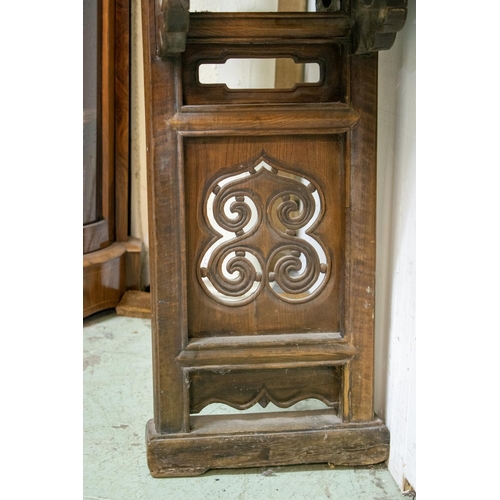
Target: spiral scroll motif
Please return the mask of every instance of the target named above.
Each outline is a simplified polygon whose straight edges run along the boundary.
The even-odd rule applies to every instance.
[[[233,190],[229,189],[220,193],[220,195],[215,194],[213,213],[215,220],[220,227],[226,231],[236,233],[243,231],[245,227],[251,222],[252,214],[252,207],[245,199],[246,196],[248,200],[251,195],[243,190]]]
[[[322,215],[321,202],[323,198],[317,188],[305,178],[297,176],[295,189],[282,191],[270,201],[268,208],[269,219],[272,229],[280,235],[287,242],[275,249],[268,261],[267,273],[272,293],[287,302],[306,302],[318,294],[326,283],[329,268],[326,253],[320,242],[308,233],[316,227]],[[272,216],[272,212],[276,213],[279,225]]]
[[[321,271],[319,257],[312,246],[302,242],[299,243],[296,242],[279,247],[272,255],[269,261],[273,264],[269,273],[269,281],[277,284],[285,294],[295,296],[303,294],[309,295],[311,289],[317,281]]]
[[[281,195],[277,198],[270,202],[271,210],[275,211],[279,221],[286,228],[290,230],[297,230],[304,227],[310,221],[314,214],[315,202],[310,193],[305,190],[305,193],[298,190],[289,190],[279,194]]]
[[[330,266],[326,252],[319,240],[310,234],[318,224],[323,214],[322,202],[323,197],[316,185],[298,174],[274,167],[266,158],[241,173],[221,177],[210,188],[204,210],[205,219],[216,238],[200,258],[198,269],[199,281],[208,296],[220,303],[231,306],[241,306],[253,301],[266,285],[274,296],[286,302],[295,303],[306,302],[319,294],[327,281]],[[283,243],[274,247],[266,259],[253,245],[252,235],[264,228],[277,233]],[[267,184],[283,186],[278,191],[274,188],[265,205],[267,209],[267,219],[264,225],[260,198],[252,189],[242,187],[249,179],[252,184],[268,175]]]
[[[239,245],[235,246],[232,245],[228,247],[221,247],[215,251],[207,268],[202,268],[202,277],[209,279],[211,286],[219,296],[228,302],[228,305],[242,305],[251,301],[261,288],[263,263],[259,256],[255,254],[249,249]]]

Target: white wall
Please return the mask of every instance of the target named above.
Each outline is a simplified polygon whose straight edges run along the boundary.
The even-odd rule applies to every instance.
[[[399,486],[403,488],[405,477],[416,490],[415,437],[415,171],[415,3],[409,1],[409,15],[405,28],[398,34],[394,47],[389,51],[380,53],[379,90],[379,124],[377,250],[377,283],[375,373],[375,410],[385,421],[391,433],[391,448],[389,468]],[[140,0],[132,0],[132,107],[131,111],[132,131],[131,163],[132,175],[132,235],[141,239],[144,245],[142,275],[144,285],[149,284],[148,253],[145,133],[140,6]],[[198,1],[195,8],[209,11]]]
[[[386,423],[391,433],[389,468],[399,486],[403,487],[406,479],[416,490],[415,362],[416,334],[415,325],[416,261],[416,215],[415,196],[416,174],[415,139],[415,2],[410,2],[407,22],[403,31],[398,34],[395,44],[391,50],[380,53],[379,64],[378,176],[377,231],[377,249],[375,381],[375,410]]]

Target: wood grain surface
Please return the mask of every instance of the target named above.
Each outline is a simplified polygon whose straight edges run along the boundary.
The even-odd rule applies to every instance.
[[[241,467],[324,462],[346,465],[366,465],[387,459],[389,438],[387,428],[373,414],[373,348],[375,256],[377,55],[352,55],[351,6],[343,3],[340,12],[316,14],[191,14],[185,52],[177,57],[158,57],[154,0],[143,0],[148,166],[155,418],[147,426],[149,468],[154,477],[197,475],[210,468]],[[201,85],[197,66],[234,58],[287,56],[297,61],[319,61],[323,73],[318,85],[299,84],[291,90],[231,90],[223,85]],[[264,407],[271,401],[284,408],[312,396],[331,408],[317,412],[256,413],[247,415],[192,416],[207,405],[217,401],[243,410],[258,402]]]

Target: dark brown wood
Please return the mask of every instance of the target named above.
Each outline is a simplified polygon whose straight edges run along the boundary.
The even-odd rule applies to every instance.
[[[348,41],[351,33],[351,19],[345,12],[333,14],[313,13],[306,14],[307,21],[303,13],[190,13],[190,27],[187,36],[190,43],[235,45],[279,43],[283,44],[290,43],[296,44],[300,42],[311,44],[321,44],[329,42],[341,43]]]
[[[389,432],[379,419],[363,425],[345,425],[331,412],[310,412],[282,414],[268,414],[262,419],[257,420],[250,415],[238,415],[228,416],[223,420],[208,416],[193,417],[191,432],[183,434],[161,435],[157,433],[152,419],[148,423],[146,432],[148,464],[153,477],[197,476],[209,469],[277,466],[281,465],[323,463],[327,462],[335,465],[352,466],[369,465],[387,460],[389,450]]]
[[[116,307],[126,289],[138,289],[140,284],[140,258],[141,244],[137,239],[129,237],[129,123],[130,55],[130,0],[102,0],[99,4],[100,34],[97,44],[100,55],[100,66],[98,86],[100,93],[97,159],[98,179],[97,196],[98,200],[97,221],[83,226],[84,275],[83,287],[84,303],[84,317],[104,309]]]
[[[396,35],[403,27],[406,21],[408,0],[334,0],[330,1],[316,0],[316,7],[318,12],[333,12],[342,10],[350,14],[353,21],[352,40],[352,49],[354,54],[365,54],[390,49],[395,41]]]
[[[116,241],[127,241],[129,234],[129,188],[130,166],[129,156],[130,152],[130,118],[129,114],[130,102],[130,0],[115,0],[115,23],[116,29],[114,41],[115,64],[114,77],[114,175],[116,199],[115,201]]]
[[[170,126],[183,137],[232,136],[293,135],[300,134],[330,134],[334,132],[340,134],[347,131],[359,118],[358,114],[348,105],[341,103],[311,103],[306,106],[299,104],[268,105],[264,108],[245,105],[218,105],[184,106],[168,121]],[[294,113],[289,113],[292,108]]]
[[[360,350],[350,368],[355,375],[352,380],[350,392],[351,417],[353,421],[367,421],[373,418],[373,357],[375,298],[376,200],[376,158],[377,116],[375,103],[377,102],[377,76],[378,54],[371,54],[370,56],[350,57],[351,68],[350,77],[353,82],[362,82],[362,85],[352,85],[351,90],[351,104],[361,117],[349,133],[351,142],[350,181],[350,207],[346,214],[347,232],[348,236],[346,269],[348,278],[346,308],[346,326],[347,338]]]
[[[258,403],[265,408],[270,402],[282,408],[287,408],[302,400],[309,398],[317,399],[332,407],[338,408],[340,397],[340,375],[341,369],[337,367],[311,367],[293,370],[284,369],[266,370],[246,370],[190,372],[190,407],[191,413],[198,413],[206,406],[215,402],[223,403],[240,410],[247,409]]]
[[[189,0],[155,0],[155,7],[156,41],[157,52],[160,57],[165,57],[177,55],[185,50],[186,42],[186,36],[189,26]]]
[[[126,250],[123,244],[119,243],[115,243],[102,250],[90,253],[83,256],[83,316],[84,318],[96,312],[106,309],[115,307],[118,303],[125,290],[125,256]]]
[[[150,275],[152,318],[155,421],[158,432],[185,432],[189,427],[189,407],[186,380],[182,369],[175,363],[175,359],[187,344],[187,303],[186,290],[184,286],[186,269],[183,170],[182,145],[172,127],[165,127],[165,119],[174,115],[181,105],[180,87],[175,83],[179,81],[181,73],[180,58],[162,60],[157,57],[155,26],[155,2],[142,2],[145,72],[146,131],[148,139],[148,183],[149,217]],[[168,385],[169,391],[163,390]]]
[[[324,213],[314,234],[315,239],[323,242],[330,251],[329,269],[332,279],[327,280],[325,289],[315,301],[302,303],[285,303],[273,294],[270,286],[265,286],[261,293],[247,305],[235,308],[229,313],[226,307],[216,307],[213,301],[200,286],[195,266],[188,267],[189,322],[189,333],[191,337],[198,337],[218,335],[238,335],[268,333],[292,333],[305,331],[318,332],[341,331],[342,278],[344,233],[343,229],[342,154],[342,143],[327,136],[254,137],[203,139],[190,139],[185,141],[186,164],[185,187],[189,195],[186,204],[187,218],[194,222],[188,226],[187,241],[187,257],[190,262],[198,262],[214,238],[211,228],[203,218],[202,212],[210,187],[220,177],[235,171],[233,166],[244,161],[244,168],[237,168],[236,173],[243,171],[260,161],[259,151],[265,151],[268,162],[285,172],[292,170],[288,166],[293,165],[293,171],[319,186],[332,186],[323,192],[322,206],[328,206],[329,210]],[[255,201],[266,205],[276,191],[288,192],[295,188],[269,175],[251,178],[242,185],[242,189],[259,193]],[[274,248],[281,244],[283,237],[264,223],[254,237],[245,237],[245,246],[254,249],[265,261],[270,258]],[[314,172],[305,174],[312,163],[315,167]],[[256,160],[245,163],[248,158]],[[279,163],[273,158],[281,158]]]
[[[184,55],[183,92],[184,104],[189,105],[222,103],[226,104],[271,103],[279,103],[336,102],[341,101],[340,87],[342,62],[341,55],[341,47],[337,45],[330,46],[290,45],[272,44],[265,52],[265,58],[291,57],[295,62],[317,62],[321,68],[321,81],[316,84],[301,83],[289,90],[278,89],[266,90],[231,90],[221,84],[199,84],[197,67],[201,64],[211,64],[222,63],[233,57],[242,58],[262,57],[263,49],[259,46],[229,46],[188,44]]]
[[[137,288],[139,284],[139,278],[138,265],[133,266],[135,271],[127,273],[127,261],[134,260],[138,263],[142,244],[138,239],[130,237],[127,242],[116,242],[102,250],[85,254],[83,258],[83,318],[100,311],[117,306],[122,296],[128,288]]]
[[[176,360],[180,365],[187,368],[192,367],[210,369],[216,369],[224,371],[242,367],[275,368],[295,368],[303,366],[332,366],[348,362],[357,352],[356,348],[345,342],[340,332],[332,333],[310,333],[239,336],[216,336],[198,339],[191,339],[188,345],[179,355]]]
[[[115,0],[101,0],[99,16],[100,24],[99,32],[100,36],[97,42],[97,49],[99,53],[99,69],[98,73],[100,80],[97,86],[100,92],[98,120],[97,175],[97,221],[83,226],[83,250],[84,254],[104,249],[115,241],[115,198],[114,179],[115,175],[114,154],[114,71],[115,53],[114,49],[115,31]]]
[[[240,467],[329,462],[345,465],[364,465],[384,461],[388,455],[389,432],[373,413],[373,338],[374,322],[377,54],[359,56],[352,53],[351,3],[337,4],[335,13],[313,14],[284,13],[256,15],[192,14],[183,56],[158,58],[155,0],[143,0],[145,63],[154,388],[154,419],[147,425],[148,462],[153,477],[197,475],[210,468]],[[221,85],[200,85],[197,67],[202,63],[222,62],[232,57],[274,58],[288,56],[297,61],[320,61],[324,71],[319,85],[299,85],[293,90],[230,90]],[[329,409],[317,411],[206,416],[192,416],[211,403],[226,403],[240,410],[273,402],[284,409],[308,397],[321,400]]]

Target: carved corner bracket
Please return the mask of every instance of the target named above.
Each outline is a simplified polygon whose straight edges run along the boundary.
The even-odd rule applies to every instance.
[[[390,49],[395,41],[396,35],[404,26],[406,21],[408,0],[341,0],[316,0],[316,11],[321,12],[337,12],[343,10],[351,15],[352,23],[352,50],[354,54],[366,54],[377,51]]]
[[[387,50],[391,48],[396,38],[396,33],[402,29],[406,21],[407,13],[407,4],[408,0],[355,0],[352,4],[351,16],[354,22],[352,34],[353,48],[353,53],[358,54],[365,54],[382,50]]]
[[[316,0],[316,8],[317,12],[337,12],[341,10],[349,12],[352,20],[352,41],[354,54],[366,54],[391,48],[399,31],[403,28],[406,21],[408,0],[336,0]],[[185,51],[187,33],[189,29],[189,0],[156,0],[155,5],[157,52],[159,57],[174,57]]]
[[[158,56],[162,58],[176,56],[185,51],[186,43],[186,36],[189,29],[189,0],[156,0],[155,6],[156,28],[156,38],[157,52]]]

